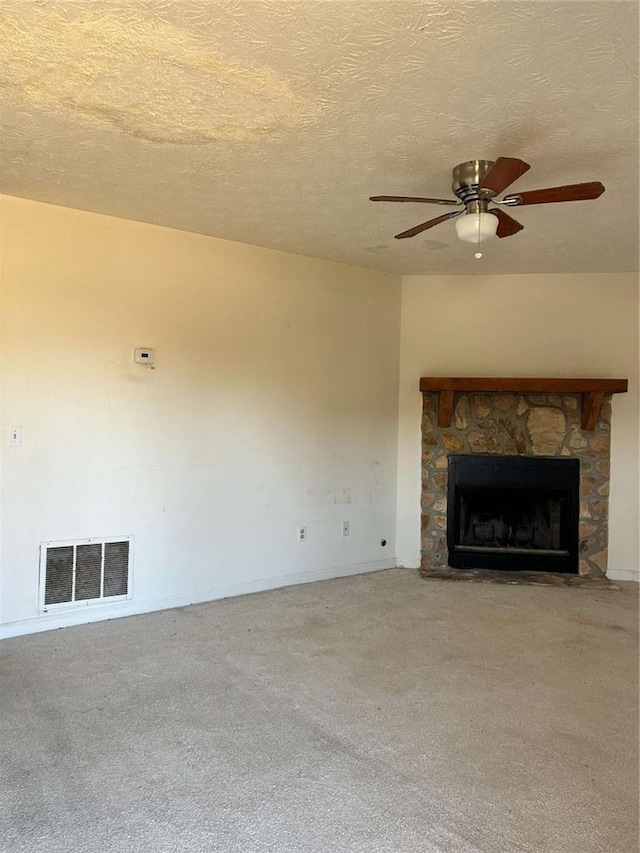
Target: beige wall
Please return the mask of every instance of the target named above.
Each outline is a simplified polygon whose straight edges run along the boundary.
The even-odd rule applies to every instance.
[[[630,379],[630,393],[613,396],[613,407],[609,566],[612,577],[640,579],[638,568],[638,369],[638,275],[571,275],[404,277],[403,284],[400,379],[397,560],[406,566],[420,564],[420,428],[421,396],[418,389],[419,376],[496,376],[621,377]]]
[[[53,626],[56,620],[38,613],[38,548],[42,541],[134,534],[133,601],[91,614],[101,618],[293,582],[385,567],[394,564],[400,281],[397,277],[133,222],[8,197],[2,198],[2,574],[0,578],[0,617],[8,634]],[[133,349],[139,345],[156,348],[157,370],[133,365]],[[23,447],[7,447],[7,430],[14,424],[23,428]],[[308,542],[297,543],[297,525],[308,526]],[[62,624],[89,618],[84,613],[55,618]],[[351,522],[351,537],[341,536],[341,521]]]
[[[1,415],[3,432],[1,481],[2,563],[0,582],[0,636],[153,609],[294,582],[419,561],[421,375],[621,376],[630,378],[630,394],[614,396],[613,425],[610,565],[614,577],[638,577],[638,280],[634,275],[407,277],[402,281],[402,349],[400,345],[401,281],[397,277],[162,228],[0,196],[2,347]],[[41,541],[134,535],[133,599],[89,612],[44,617],[38,610],[38,551]],[[156,371],[132,364],[136,345],[156,348]],[[15,424],[23,428],[23,447],[8,447],[8,429]],[[308,543],[296,542],[297,525],[308,526]],[[351,522],[351,537],[340,536],[343,520]]]

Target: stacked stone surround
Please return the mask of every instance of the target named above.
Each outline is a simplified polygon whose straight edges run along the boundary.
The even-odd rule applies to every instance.
[[[606,395],[596,427],[592,432],[581,429],[581,394],[514,394],[504,393],[478,394],[456,393],[451,427],[442,428],[437,425],[438,394],[425,392],[423,396],[422,439],[422,520],[421,547],[423,572],[447,567],[447,507],[448,455],[457,453],[525,456],[572,457],[580,459],[579,575],[603,578],[607,569],[610,450],[611,395]]]

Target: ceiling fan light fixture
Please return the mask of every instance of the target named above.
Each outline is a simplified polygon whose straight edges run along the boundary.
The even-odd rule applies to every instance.
[[[471,212],[457,218],[455,222],[455,226],[458,238],[462,241],[472,243],[476,243],[483,242],[495,237],[498,226],[498,220],[496,216],[491,213],[483,212]]]

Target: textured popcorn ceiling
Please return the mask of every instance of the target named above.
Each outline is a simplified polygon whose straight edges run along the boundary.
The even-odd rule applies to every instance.
[[[478,2],[401,2],[397,0],[252,0],[152,0],[61,2],[54,0],[4,0],[0,6],[0,192],[399,273],[625,271],[638,269],[638,3],[634,2]],[[601,179],[608,190],[598,201],[521,208],[511,212],[526,226],[522,233],[484,245],[484,259],[474,260],[475,247],[458,241],[451,221],[410,240],[394,241],[393,234],[442,213],[441,206],[372,204],[367,196],[379,193],[451,197],[451,168],[463,160],[501,156],[525,158],[533,168],[513,187],[521,190]]]

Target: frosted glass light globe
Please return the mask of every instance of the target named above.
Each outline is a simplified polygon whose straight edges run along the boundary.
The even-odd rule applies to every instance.
[[[463,241],[473,243],[482,242],[495,237],[498,225],[498,218],[491,213],[468,213],[458,217],[455,221],[455,226],[458,238]]]

